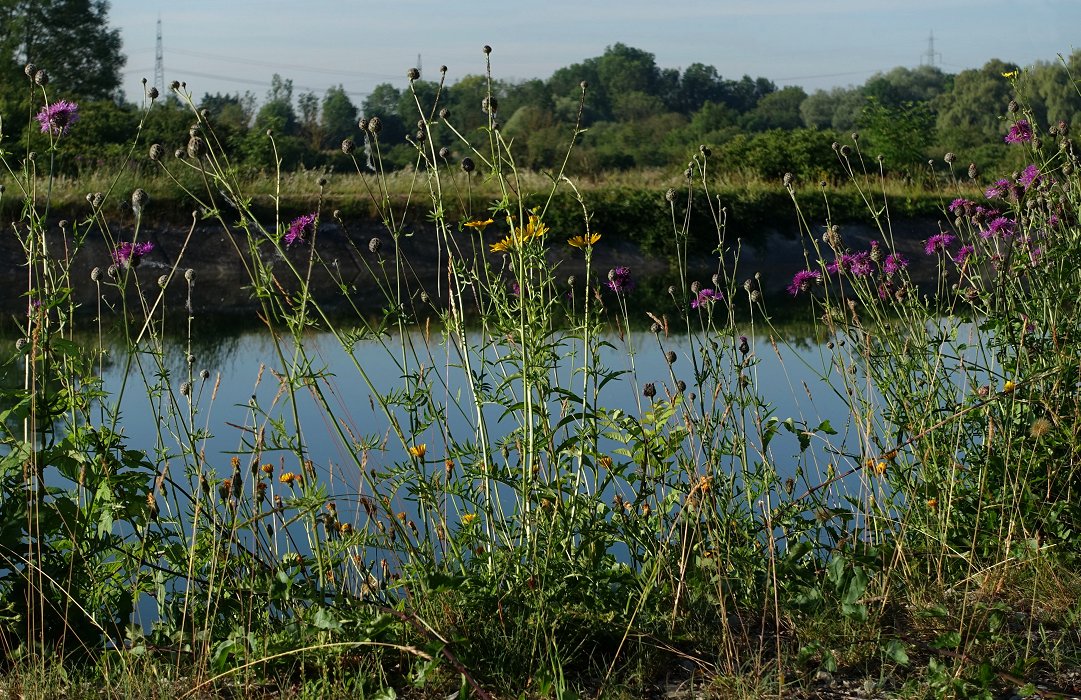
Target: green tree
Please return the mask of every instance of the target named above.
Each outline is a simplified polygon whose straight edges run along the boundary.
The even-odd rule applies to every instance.
[[[278,74],[273,74],[271,82],[271,87],[267,94],[266,101],[257,114],[255,120],[256,130],[262,132],[267,129],[271,129],[280,134],[296,135],[298,128],[298,119],[293,104],[293,83],[291,79],[284,79]]]
[[[924,164],[928,158],[930,145],[935,142],[935,118],[926,102],[906,102],[896,106],[884,105],[874,98],[869,98],[860,121],[861,133],[867,137],[865,152],[883,156],[886,168],[907,170]]]
[[[763,131],[771,129],[796,129],[802,125],[800,106],[807,96],[803,89],[797,86],[790,86],[778,91],[769,93],[761,98],[753,109],[745,115],[743,121],[747,129],[754,131]]]
[[[351,136],[355,137],[357,133],[357,108],[344,90],[342,85],[328,89],[322,100],[321,123],[324,139],[323,148],[338,148],[344,139]]]
[[[31,63],[47,71],[56,90],[64,95],[87,99],[120,99],[121,69],[125,63],[119,30],[108,27],[108,3],[104,0],[0,0],[0,45],[6,65],[2,66],[4,83],[14,85],[26,78],[18,75],[23,64]]]
[[[800,113],[803,125],[810,128],[833,129],[840,131],[849,131],[855,128],[866,103],[866,98],[860,88],[838,88],[827,91],[817,90],[808,96],[800,105]]]
[[[1002,75],[1018,69],[1016,65],[993,59],[979,69],[965,70],[956,75],[953,82],[953,89],[935,99],[934,106],[937,113],[937,128],[942,137],[944,145],[955,150],[980,147],[999,141],[1005,132],[1002,119],[1013,92],[1012,85]]]

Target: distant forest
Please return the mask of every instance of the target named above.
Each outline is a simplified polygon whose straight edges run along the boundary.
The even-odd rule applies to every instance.
[[[485,106],[490,106],[503,139],[513,140],[519,167],[548,169],[562,161],[579,114],[584,131],[571,157],[570,172],[587,176],[616,170],[679,168],[699,145],[709,146],[724,171],[748,177],[776,178],[789,171],[802,178],[825,179],[843,175],[833,144],[850,144],[875,169],[880,154],[888,172],[905,176],[952,151],[962,166],[974,162],[984,169],[1014,165],[1002,139],[1014,117],[1008,111],[1012,99],[1020,101],[1028,117],[1044,127],[1061,122],[1073,128],[1081,126],[1081,97],[1074,77],[1081,68],[1081,53],[1025,67],[995,59],[978,68],[951,74],[933,66],[901,67],[874,75],[862,85],[808,92],[794,86],[780,88],[766,77],[727,78],[714,66],[697,62],[683,69],[658,67],[653,54],[618,42],[599,56],[560,69],[547,79],[506,81],[475,74],[443,84],[440,72],[421,76],[402,88],[384,82],[357,106],[340,86],[331,87],[321,96],[309,91],[295,95],[291,80],[274,74],[271,88],[261,102],[254,94],[206,94],[196,102],[207,114],[218,138],[236,155],[238,167],[257,170],[273,164],[265,132],[273,129],[283,167],[353,171],[352,160],[342,152],[342,141],[353,138],[362,154],[368,135],[358,127],[358,120],[379,117],[378,150],[385,167],[406,168],[417,164],[418,106],[433,124],[432,134],[447,148],[450,160],[467,154],[446,124],[472,139],[489,124]],[[82,101],[80,127],[71,131],[70,140],[86,147],[66,165],[73,173],[124,158],[141,115],[138,105],[114,98]],[[160,142],[171,151],[186,144],[192,114],[172,95],[164,95],[147,120],[141,137],[145,143]],[[66,97],[62,84],[55,89],[56,98]]]

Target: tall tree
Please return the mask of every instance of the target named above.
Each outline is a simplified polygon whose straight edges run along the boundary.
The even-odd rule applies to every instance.
[[[52,82],[65,95],[94,99],[119,99],[120,71],[126,62],[119,31],[108,26],[109,3],[105,0],[0,0],[0,48],[7,64],[5,72],[10,75],[13,68],[30,62],[46,70]]]

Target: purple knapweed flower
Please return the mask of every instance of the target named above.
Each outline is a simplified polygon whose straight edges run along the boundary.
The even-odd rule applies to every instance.
[[[714,290],[710,288],[704,288],[699,291],[695,299],[691,301],[691,308],[697,308],[715,301],[723,300],[723,293]]]
[[[133,267],[137,266],[142,257],[151,252],[154,248],[154,244],[150,241],[139,243],[124,242],[118,245],[116,249],[112,254],[112,258],[117,265],[128,267]]]
[[[795,274],[790,285],[787,288],[788,293],[793,296],[797,296],[802,292],[806,292],[810,290],[812,285],[821,283],[822,278],[821,271],[801,270]]]
[[[631,278],[629,268],[625,266],[619,266],[609,271],[607,285],[610,289],[618,294],[624,294],[633,290],[635,286],[635,281]]]
[[[521,297],[521,288],[520,284],[516,281],[512,281],[510,284],[510,294],[515,297]]]
[[[1035,184],[1039,184],[1040,178],[1038,167],[1034,164],[1029,164],[1022,172],[1018,178],[1018,182],[1027,190]]]
[[[1011,219],[1007,217],[997,217],[989,223],[987,232],[980,231],[982,237],[989,238],[994,236],[1009,237],[1013,235],[1015,231],[1015,222]]]
[[[997,181],[985,191],[985,196],[989,199],[1002,198],[1006,197],[1010,190],[1011,184],[1007,179],[1001,179]]]
[[[1008,133],[1004,138],[1005,142],[1014,144],[1031,142],[1033,138],[1033,131],[1029,122],[1025,119],[1018,119],[1011,127]]]
[[[846,253],[842,255],[827,266],[827,271],[829,274],[846,273],[856,277],[866,276],[873,273],[873,266],[869,251],[862,251],[862,252],[851,254]]]
[[[927,241],[924,248],[925,255],[933,255],[940,252],[946,252],[948,248],[954,241],[955,237],[949,233],[943,232],[930,237]]]
[[[36,116],[42,133],[50,133],[58,137],[66,134],[71,126],[79,119],[78,108],[77,104],[65,100],[61,100],[43,107]]]
[[[307,235],[314,231],[314,227],[317,217],[316,213],[312,213],[298,217],[291,222],[284,237],[285,244],[289,247],[295,245],[307,243]]]
[[[973,245],[964,243],[952,257],[952,260],[958,265],[964,265],[967,259],[975,253],[975,249]]]
[[[899,253],[892,253],[883,261],[883,271],[888,275],[892,275],[907,267],[909,262],[904,256]]]
[[[956,214],[958,210],[963,210],[967,207],[974,206],[974,203],[964,198],[956,198],[949,206],[950,213]]]

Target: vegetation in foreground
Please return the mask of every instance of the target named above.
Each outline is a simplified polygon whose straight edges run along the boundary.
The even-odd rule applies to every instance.
[[[788,175],[782,182],[804,236],[807,263],[788,288],[822,335],[818,385],[795,390],[810,399],[798,415],[779,415],[759,373],[764,355],[786,349],[752,272],[731,267],[727,214],[712,196],[710,148],[692,154],[684,185],[665,194],[672,224],[665,253],[683,263],[702,234],[687,215],[696,200],[709,211],[718,271],[707,285],[681,274],[665,307],[637,310],[633,268],[594,269],[606,228],[583,201],[578,224],[552,228],[546,203],[578,188],[562,171],[582,134],[579,121],[544,190],[526,188],[487,94],[488,123],[475,139],[441,111],[438,96],[412,90],[418,118],[412,194],[405,203],[389,195],[379,121],[367,120],[363,138],[341,144],[358,173],[375,164],[369,199],[386,230],[355,245],[355,264],[383,283],[385,313],[367,322],[342,261],[320,255],[320,224],[343,214],[325,210],[318,180],[312,210],[298,217],[255,211],[216,125],[178,88],[192,121],[181,158],[133,135],[131,153],[186,190],[198,217],[220,224],[275,349],[260,380],[276,384],[271,400],[253,396],[240,428],[214,421],[214,381],[191,358],[177,374],[165,353],[178,319],[194,343],[191,310],[163,302],[167,289],[195,285],[199,272],[184,265],[190,239],[168,260],[140,235],[155,207],[144,189],[103,188],[79,218],[55,224],[49,216],[53,166],[79,130],[79,107],[29,72],[28,109],[50,146],[31,157],[29,142],[3,140],[8,198],[23,207],[14,234],[25,250],[26,306],[2,391],[4,453],[0,465],[0,649],[7,671],[0,688],[23,695],[205,696],[241,692],[252,696],[638,697],[689,688],[708,696],[809,696],[854,679],[871,696],[991,697],[1000,692],[1078,691],[1079,399],[1079,161],[1068,124],[1039,125],[1019,94],[1006,111],[1009,143],[1028,165],[997,181],[956,171],[953,153],[938,167],[955,190],[949,224],[927,236],[923,253],[938,264],[934,290],[917,289],[894,243],[879,161],[863,156],[858,139],[837,148],[834,156],[881,235],[868,249],[851,248],[829,215],[812,214]],[[333,336],[351,359],[376,419],[358,422],[308,338],[315,329]],[[445,275],[425,287],[401,253],[402,221],[424,210]],[[133,447],[118,406],[125,393],[143,394],[159,428],[152,450]],[[345,324],[308,290],[315,271],[336,276],[357,317]],[[71,273],[92,236],[108,240],[114,259],[82,280]],[[395,361],[400,381],[387,392],[369,372],[373,352]],[[206,451],[211,433],[238,429],[243,437],[232,456]],[[134,226],[117,226],[102,214],[111,200],[130,197]],[[566,280],[548,255],[554,248],[582,260],[585,274]],[[813,396],[832,391],[848,406],[844,416],[818,416]],[[635,364],[646,353],[663,355],[668,374],[644,377]],[[72,289],[90,283],[99,293],[95,309],[73,304]],[[126,367],[122,386],[104,391],[104,363]],[[639,348],[627,330],[646,315],[653,339]],[[323,409],[319,425],[297,420],[302,401]],[[446,137],[468,155],[450,164],[439,150]],[[73,332],[89,316],[100,331],[89,341]],[[474,193],[472,172],[480,172],[496,196]],[[634,397],[631,410],[613,408],[613,392]],[[611,346],[627,358],[617,367],[601,359]],[[134,614],[148,604],[156,609],[151,625]],[[334,458],[320,455],[319,440],[333,442]],[[1003,84],[1023,85],[1023,75],[1008,71]],[[590,94],[583,85],[577,114],[584,115]],[[277,140],[263,142],[277,162]]]

